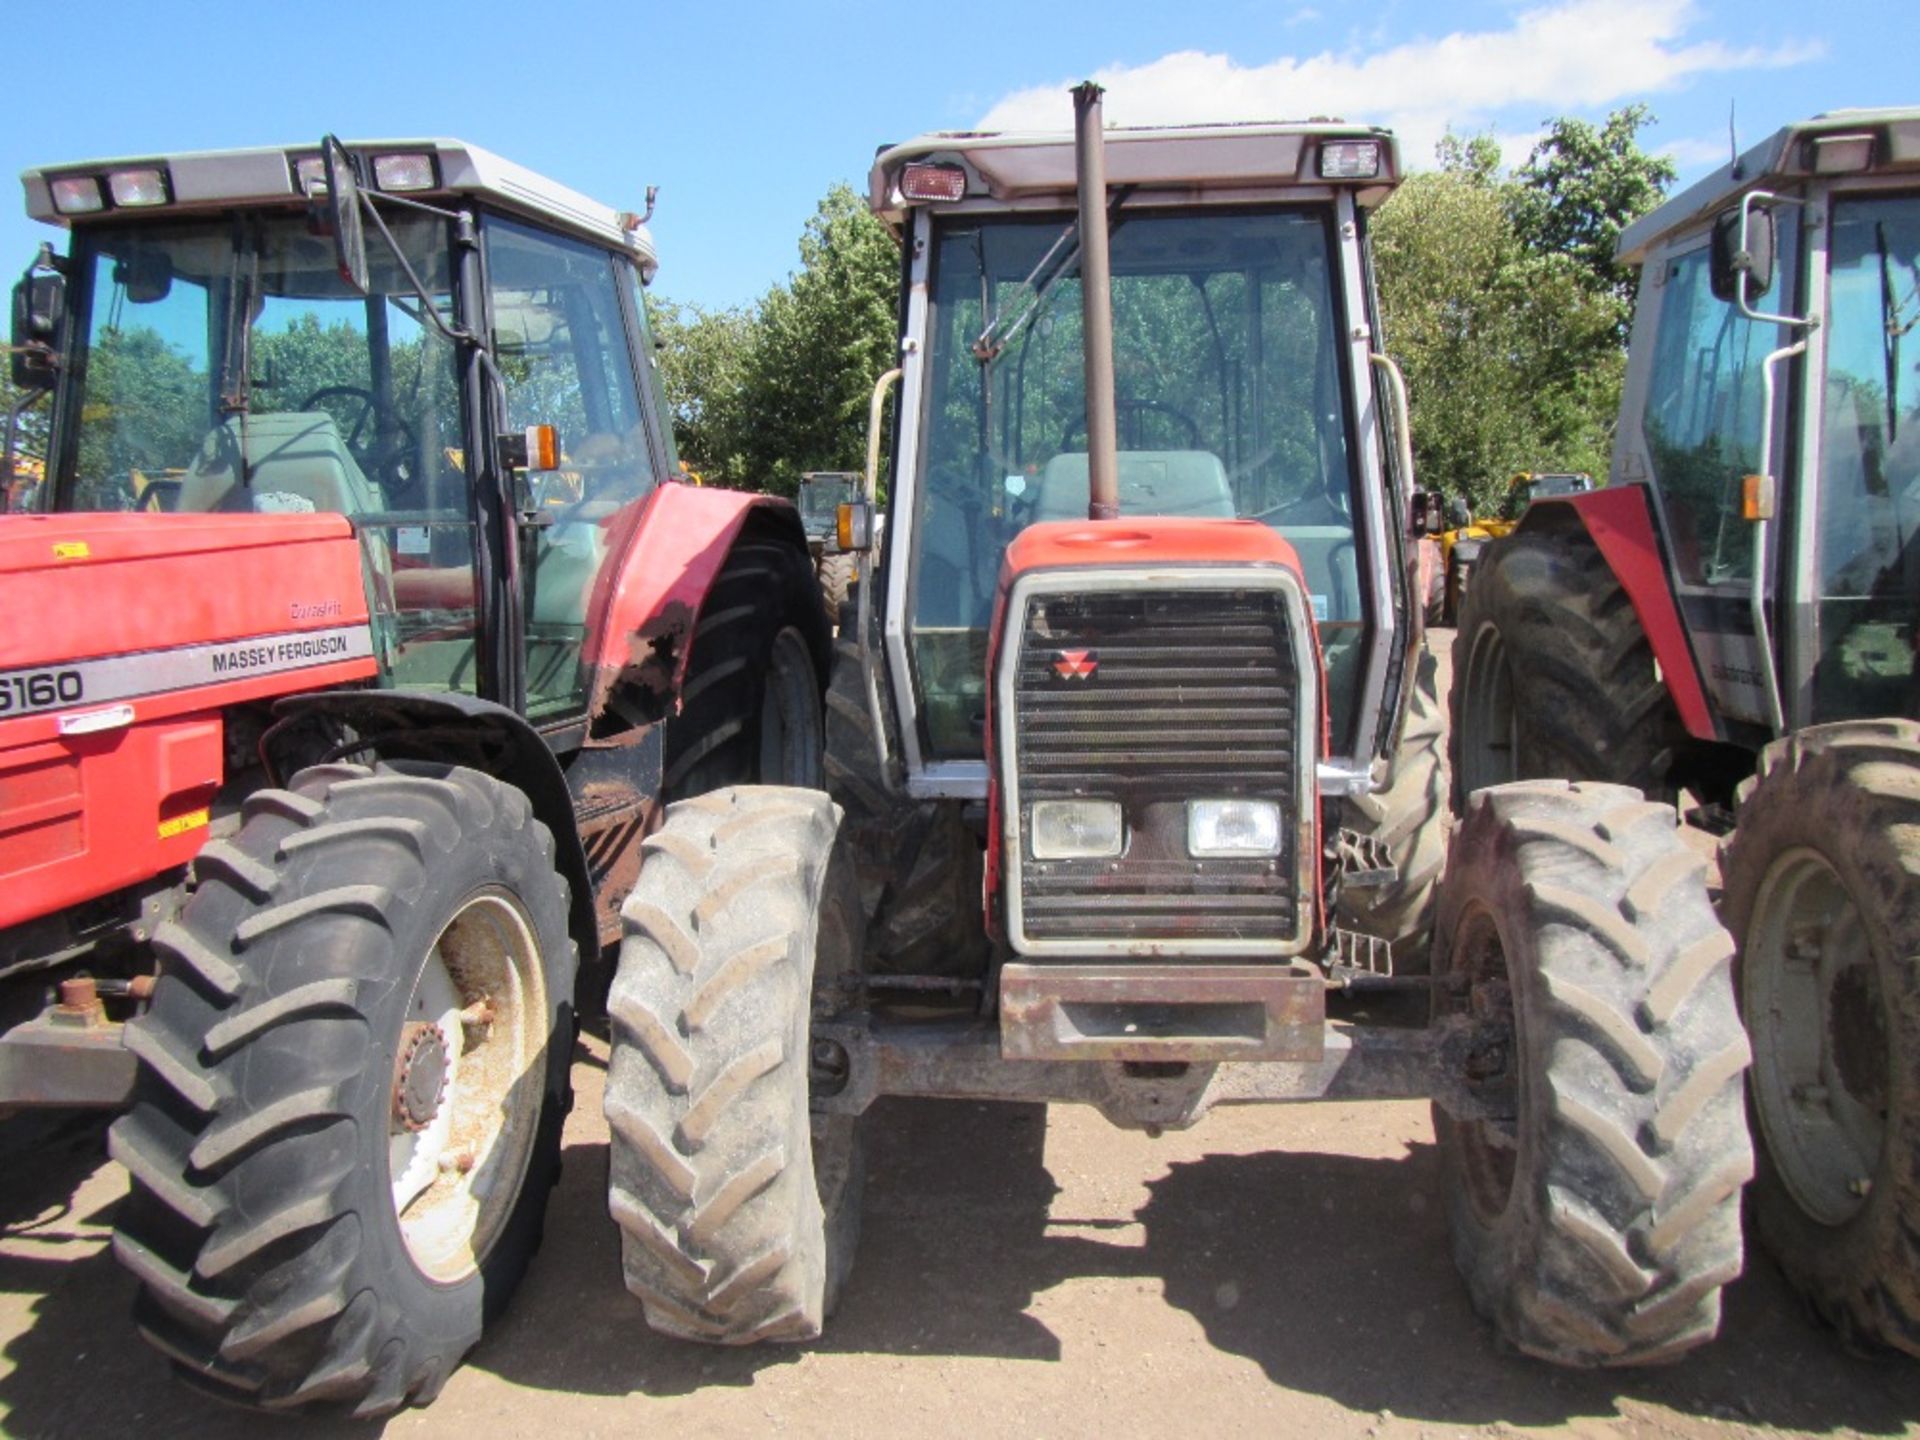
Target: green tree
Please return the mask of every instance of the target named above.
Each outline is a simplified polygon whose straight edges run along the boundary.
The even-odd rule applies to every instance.
[[[894,363],[899,253],[890,233],[848,186],[839,183],[823,198],[800,239],[801,268],[788,287],[773,289],[761,304],[758,325],[747,359],[745,386],[754,422],[756,471],[764,488],[791,495],[803,470],[860,468],[864,460],[869,399],[874,380]]]
[[[674,417],[677,446],[689,466],[724,483],[792,495],[800,474],[811,469],[858,469],[864,462],[869,396],[876,377],[893,364],[899,259],[893,237],[844,183],[831,188],[805,226],[799,245],[801,269],[747,310],[706,310],[654,295],[648,308],[662,351],[663,388]]]
[[[1616,263],[1615,252],[1621,231],[1658,204],[1678,174],[1671,159],[1646,153],[1638,144],[1638,132],[1655,119],[1648,107],[1638,104],[1611,113],[1600,127],[1568,116],[1554,120],[1513,178],[1508,197],[1515,227],[1522,244],[1536,254],[1560,254],[1575,262],[1595,293],[1613,295],[1619,302],[1619,338],[1623,344],[1638,276],[1632,268]]]
[[[1638,106],[1616,113],[1600,128],[1572,119],[1555,120],[1519,172],[1501,175],[1498,144],[1489,136],[1447,136],[1438,147],[1439,170],[1414,175],[1377,215],[1373,235],[1388,339],[1408,375],[1417,466],[1425,487],[1467,497],[1476,513],[1495,514],[1506,497],[1508,477],[1518,470],[1583,470],[1602,476],[1607,468],[1622,377],[1634,277],[1612,261],[1620,230],[1658,203],[1673,175],[1671,164],[1640,151],[1634,136],[1651,117]]]
[[[746,484],[751,428],[746,389],[747,362],[758,320],[756,310],[737,308],[707,310],[650,293],[648,311],[659,354],[662,386],[673,422],[676,444],[684,463],[704,477],[730,485]]]

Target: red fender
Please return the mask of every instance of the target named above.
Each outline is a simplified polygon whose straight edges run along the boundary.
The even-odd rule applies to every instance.
[[[794,512],[791,502],[772,496],[667,482],[607,519],[609,562],[601,568],[589,605],[583,660],[593,671],[589,710],[597,715],[616,679],[630,671],[663,693],[677,695],[689,664],[695,623],[712,584],[750,513],[759,508]]]
[[[1638,485],[1620,485],[1580,494],[1535,501],[1528,514],[1548,506],[1569,508],[1578,519],[1625,590],[1648,639],[1666,686],[1689,735],[1706,741],[1720,738],[1678,608],[1644,490]]]

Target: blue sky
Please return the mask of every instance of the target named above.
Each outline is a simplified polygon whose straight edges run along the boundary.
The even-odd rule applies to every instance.
[[[1418,160],[1445,129],[1494,132],[1516,159],[1545,119],[1565,112],[1598,119],[1613,107],[1644,99],[1660,117],[1648,143],[1675,155],[1685,180],[1724,160],[1730,102],[1745,146],[1789,120],[1845,105],[1920,104],[1912,58],[1920,31],[1914,0],[1850,0],[1812,7],[1773,0],[1554,0],[1418,4],[1395,0],[1234,0],[1168,5],[1162,0],[1103,0],[1096,4],[979,0],[963,5],[883,5],[862,0],[600,4],[329,0],[239,8],[150,0],[92,0],[12,25],[16,96],[0,138],[0,168],[176,150],[315,141],[326,130],[349,136],[459,135],[622,208],[641,209],[646,185],[659,185],[660,292],[708,306],[748,302],[795,267],[799,229],[833,181],[861,184],[876,146],[929,129],[1071,121],[1066,86],[1091,74],[1109,85],[1108,118],[1120,124],[1330,114],[1396,126]],[[50,230],[26,220],[16,188],[0,216],[0,265],[15,274]]]

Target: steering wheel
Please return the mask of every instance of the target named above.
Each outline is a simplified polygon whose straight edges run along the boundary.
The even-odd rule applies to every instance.
[[[324,401],[352,401],[358,404],[342,437],[347,449],[369,478],[405,487],[412,479],[398,468],[418,450],[417,436],[409,422],[396,415],[391,417],[391,429],[384,444],[376,443],[382,427],[368,424],[381,414],[378,402],[371,389],[352,385],[334,385],[320,388],[310,393],[297,408],[303,411],[315,410]],[[338,423],[341,419],[337,413],[328,411]]]
[[[1123,416],[1131,418],[1130,429],[1136,442],[1138,437],[1138,416],[1148,412],[1163,414],[1178,422],[1185,430],[1189,449],[1203,449],[1200,427],[1191,415],[1170,404],[1155,400],[1119,401],[1116,406],[1117,418]],[[1067,451],[1076,437],[1084,436],[1086,429],[1086,417],[1082,414],[1073,419],[1066,428],[1056,449],[1060,451]]]

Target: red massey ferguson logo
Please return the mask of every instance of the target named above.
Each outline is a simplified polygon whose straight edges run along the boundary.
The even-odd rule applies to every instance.
[[[1061,650],[1052,666],[1062,679],[1090,679],[1095,673],[1099,664],[1098,652],[1090,649]]]

